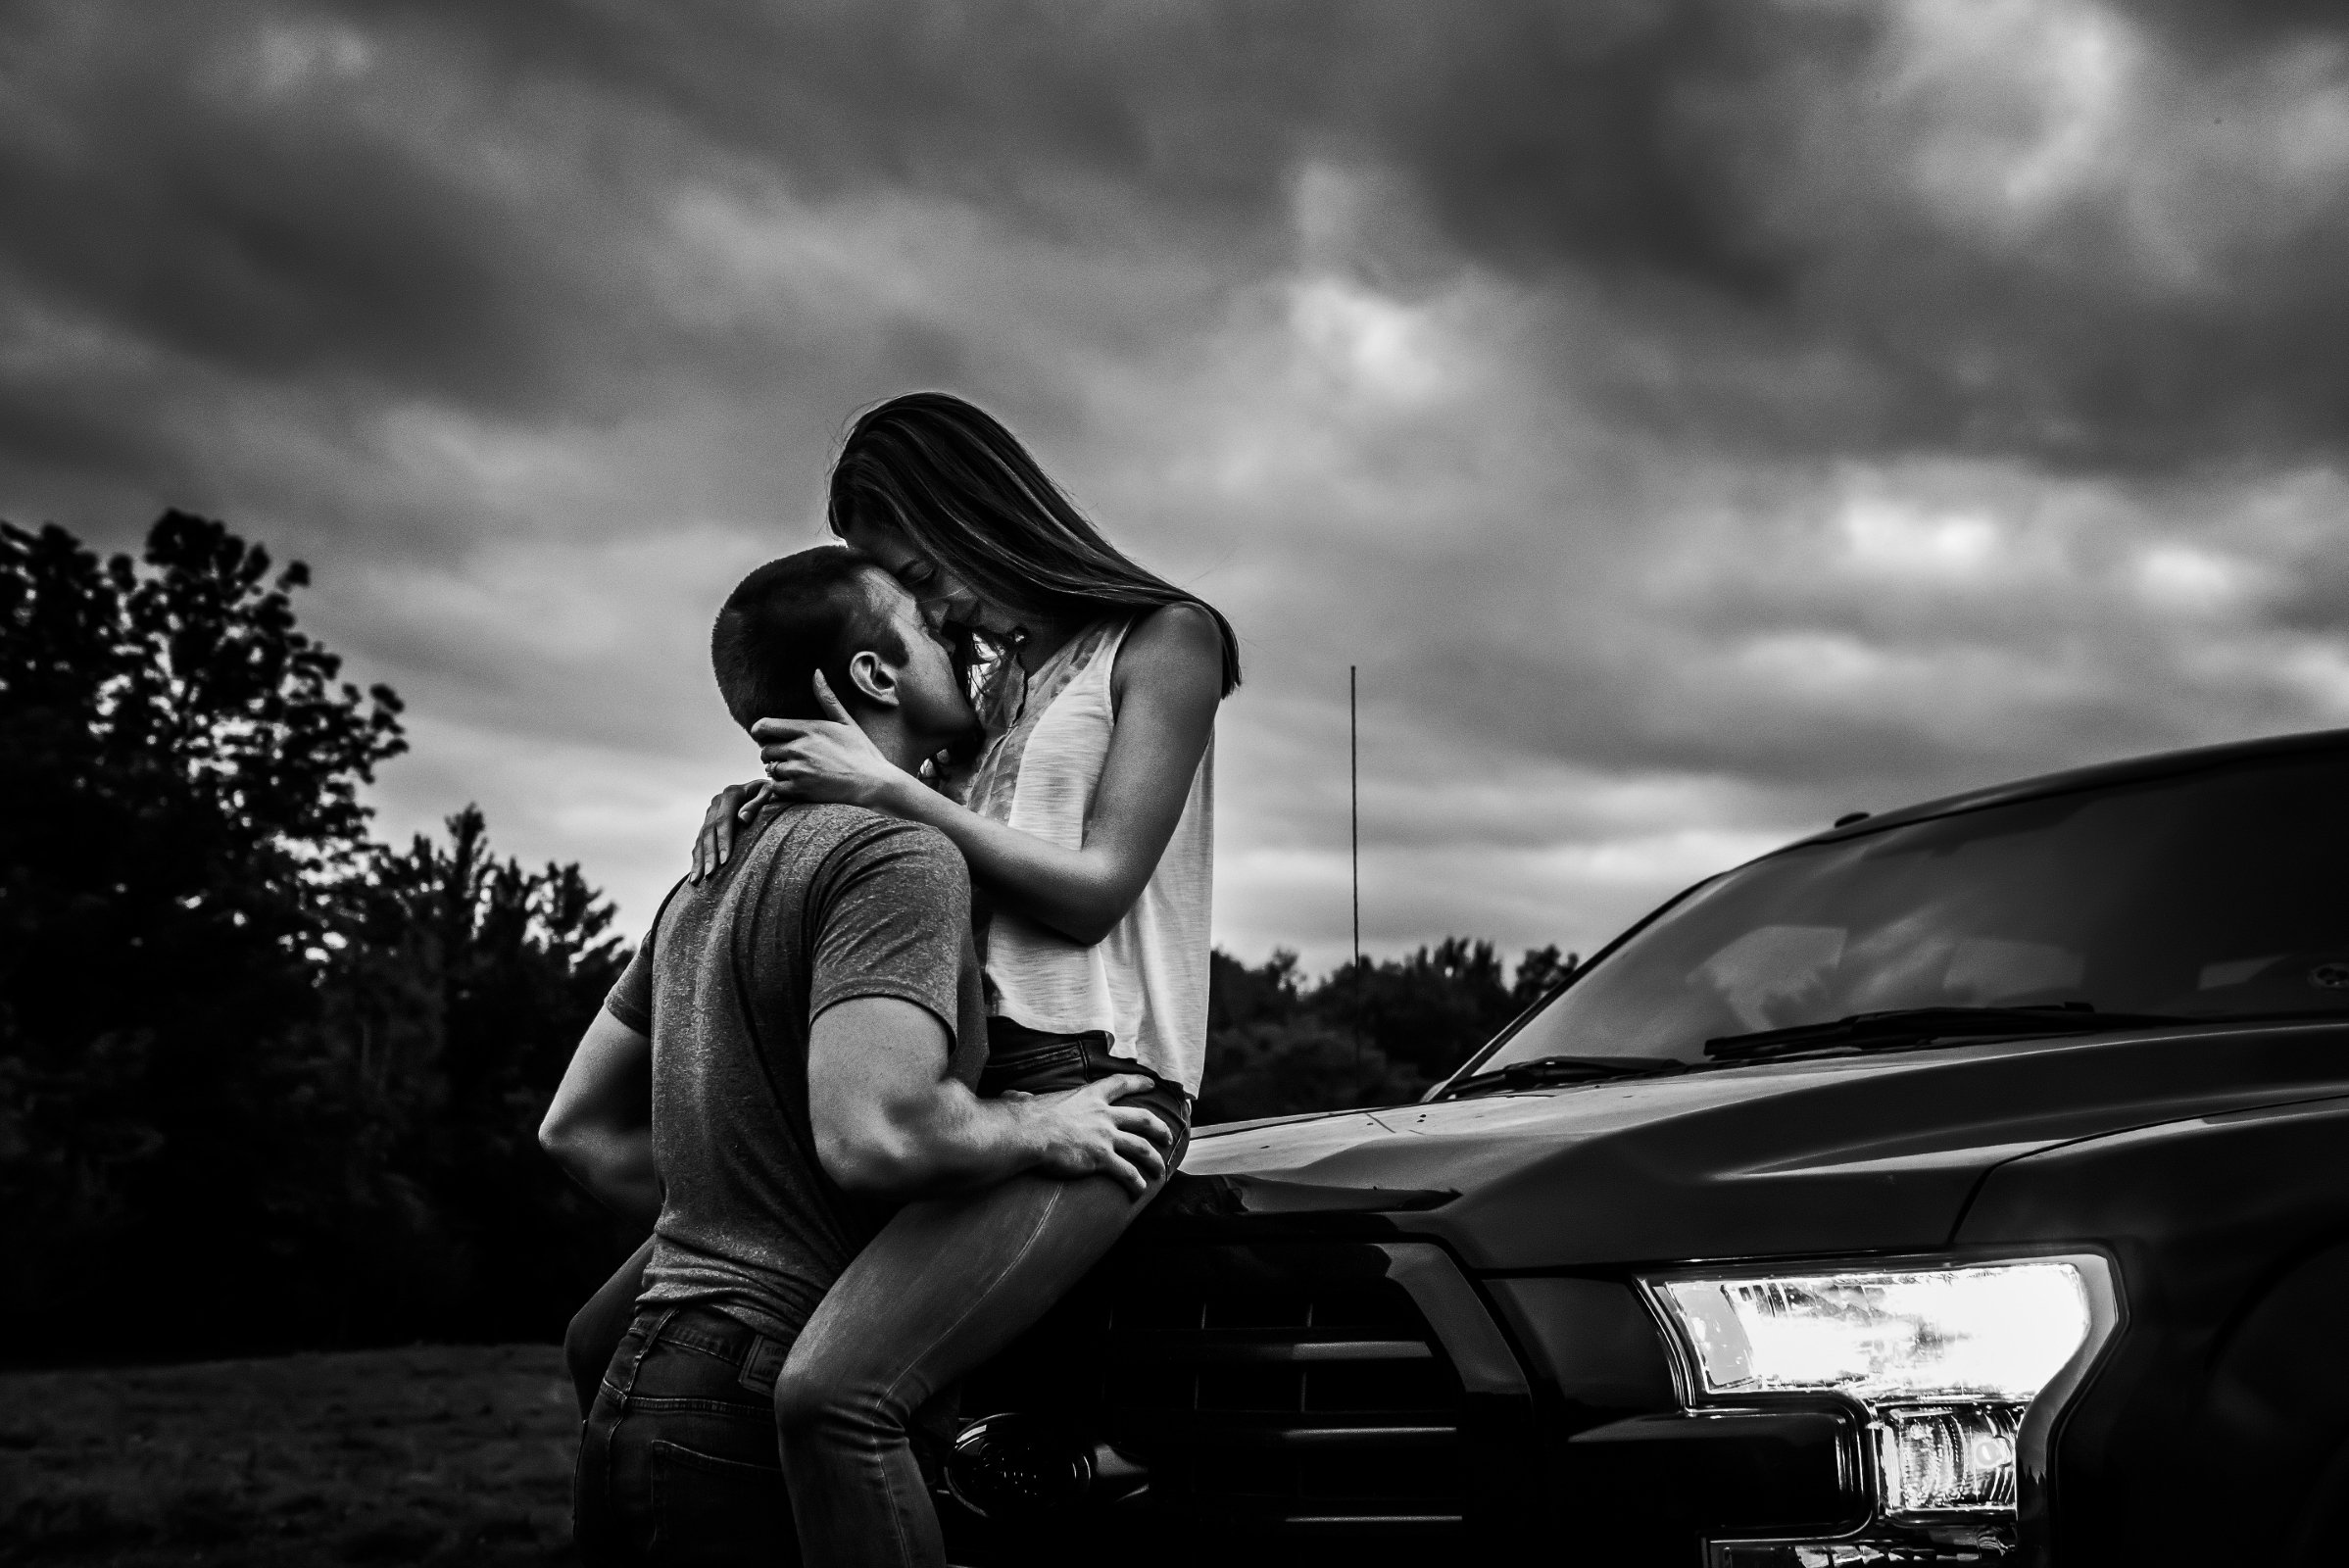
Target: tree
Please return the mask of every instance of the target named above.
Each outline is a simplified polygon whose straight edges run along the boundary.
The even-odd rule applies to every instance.
[[[551,1334],[613,1260],[610,1225],[541,1158],[531,1136],[569,1051],[626,956],[608,931],[613,912],[571,864],[531,872],[492,857],[477,809],[452,818],[447,846],[420,839],[401,853],[372,840],[358,789],[404,747],[394,693],[338,682],[339,661],[297,629],[289,596],[308,579],[214,522],[171,512],[151,530],[141,562],[99,560],[62,529],[0,527],[0,1323],[39,1330],[39,1344],[206,1352],[445,1334]]]
[[[1520,961],[1510,992],[1511,1005],[1520,1010],[1545,999],[1565,984],[1578,967],[1579,955],[1569,953],[1562,956],[1555,943],[1541,949],[1527,951]]]
[[[1297,976],[1296,954],[1278,950],[1265,964],[1250,968],[1219,951],[1211,956],[1207,1073],[1197,1112],[1199,1123],[1407,1102],[1444,1077],[1527,1006],[1546,997],[1572,973],[1573,958],[1552,946],[1527,952],[1510,978],[1491,942],[1452,937],[1398,959],[1345,964],[1314,986]]]
[[[572,865],[550,864],[537,873],[491,854],[482,813],[470,805],[448,820],[446,846],[418,836],[405,853],[384,852],[357,891],[366,914],[333,990],[359,1004],[346,1014],[347,1046],[408,1108],[400,1162],[428,1194],[447,1233],[441,1263],[451,1276],[449,1298],[434,1314],[439,1333],[511,1339],[553,1334],[626,1251],[605,1212],[565,1180],[536,1146],[535,1132],[573,1048],[629,957],[611,928],[615,911]]]
[[[58,1308],[98,1311],[123,1282],[116,1257],[139,1255],[152,1286],[203,1272],[244,1278],[300,1233],[278,1176],[305,1163],[269,1133],[283,1127],[268,1106],[293,1089],[292,1029],[314,1009],[317,956],[331,919],[318,893],[369,853],[357,788],[403,747],[395,696],[337,683],[338,660],[294,629],[288,594],[308,580],[299,563],[270,577],[270,558],[216,523],[172,511],[149,532],[141,569],[122,555],[104,564],[54,524],[36,535],[0,523],[0,1192],[12,1258],[10,1305],[28,1288]]]
[[[1297,955],[1290,950],[1276,949],[1267,963],[1252,969],[1218,949],[1210,953],[1210,993],[1208,1026],[1211,1032],[1269,1022],[1285,1022],[1295,1017],[1302,1002],[1301,977],[1297,973]]]

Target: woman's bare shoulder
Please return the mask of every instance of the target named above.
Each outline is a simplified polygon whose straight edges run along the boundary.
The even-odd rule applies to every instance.
[[[1127,635],[1126,646],[1143,648],[1177,657],[1210,657],[1220,662],[1222,654],[1222,630],[1214,615],[1203,606],[1187,600],[1154,608],[1137,620]]]
[[[1134,622],[1119,650],[1113,679],[1120,688],[1137,676],[1155,685],[1172,682],[1188,685],[1206,681],[1216,697],[1220,698],[1223,663],[1222,630],[1214,615],[1200,604],[1180,602],[1153,609]]]

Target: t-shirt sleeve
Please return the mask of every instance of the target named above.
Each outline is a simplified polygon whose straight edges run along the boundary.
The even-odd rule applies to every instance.
[[[665,893],[644,937],[626,967],[605,999],[605,1009],[628,1027],[649,1036],[653,1030],[654,954],[658,933],[672,902],[692,884],[682,877]]]
[[[648,1036],[652,1031],[653,964],[654,935],[649,931],[620,976],[605,999],[605,1009],[626,1026]]]
[[[865,997],[891,997],[910,1002],[933,1013],[946,1026],[952,1052],[959,1034],[961,974],[970,939],[970,893],[967,869],[958,851],[940,832],[918,823],[885,822],[844,845],[833,857],[824,879],[808,994],[810,1019],[840,1002]]]

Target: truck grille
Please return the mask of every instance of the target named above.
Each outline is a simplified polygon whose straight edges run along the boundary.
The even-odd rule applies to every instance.
[[[1202,1519],[1317,1531],[1359,1525],[1392,1530],[1457,1525],[1461,1516],[1460,1382],[1410,1297],[1391,1280],[1243,1282],[1121,1280],[1106,1301],[1104,1413],[1109,1440],[1150,1466],[1152,1502]]]

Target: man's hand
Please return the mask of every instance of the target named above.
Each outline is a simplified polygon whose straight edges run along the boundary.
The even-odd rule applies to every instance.
[[[1080,1089],[1015,1101],[1043,1148],[1036,1167],[1048,1174],[1070,1179],[1096,1174],[1108,1175],[1138,1199],[1164,1175],[1172,1135],[1161,1118],[1143,1106],[1114,1103],[1123,1097],[1151,1089],[1154,1081],[1144,1075],[1128,1074],[1098,1080]]]
[[[844,1190],[901,1200],[981,1189],[1029,1170],[1072,1180],[1098,1174],[1116,1180],[1138,1199],[1164,1174],[1171,1136],[1159,1118],[1143,1106],[1115,1104],[1119,1097],[1150,1089],[1151,1078],[1126,1073],[1060,1094],[983,1101],[946,1074],[950,1040],[945,1025],[926,1008],[897,997],[857,997],[828,1006],[810,1024],[807,1103],[818,1162]]]

